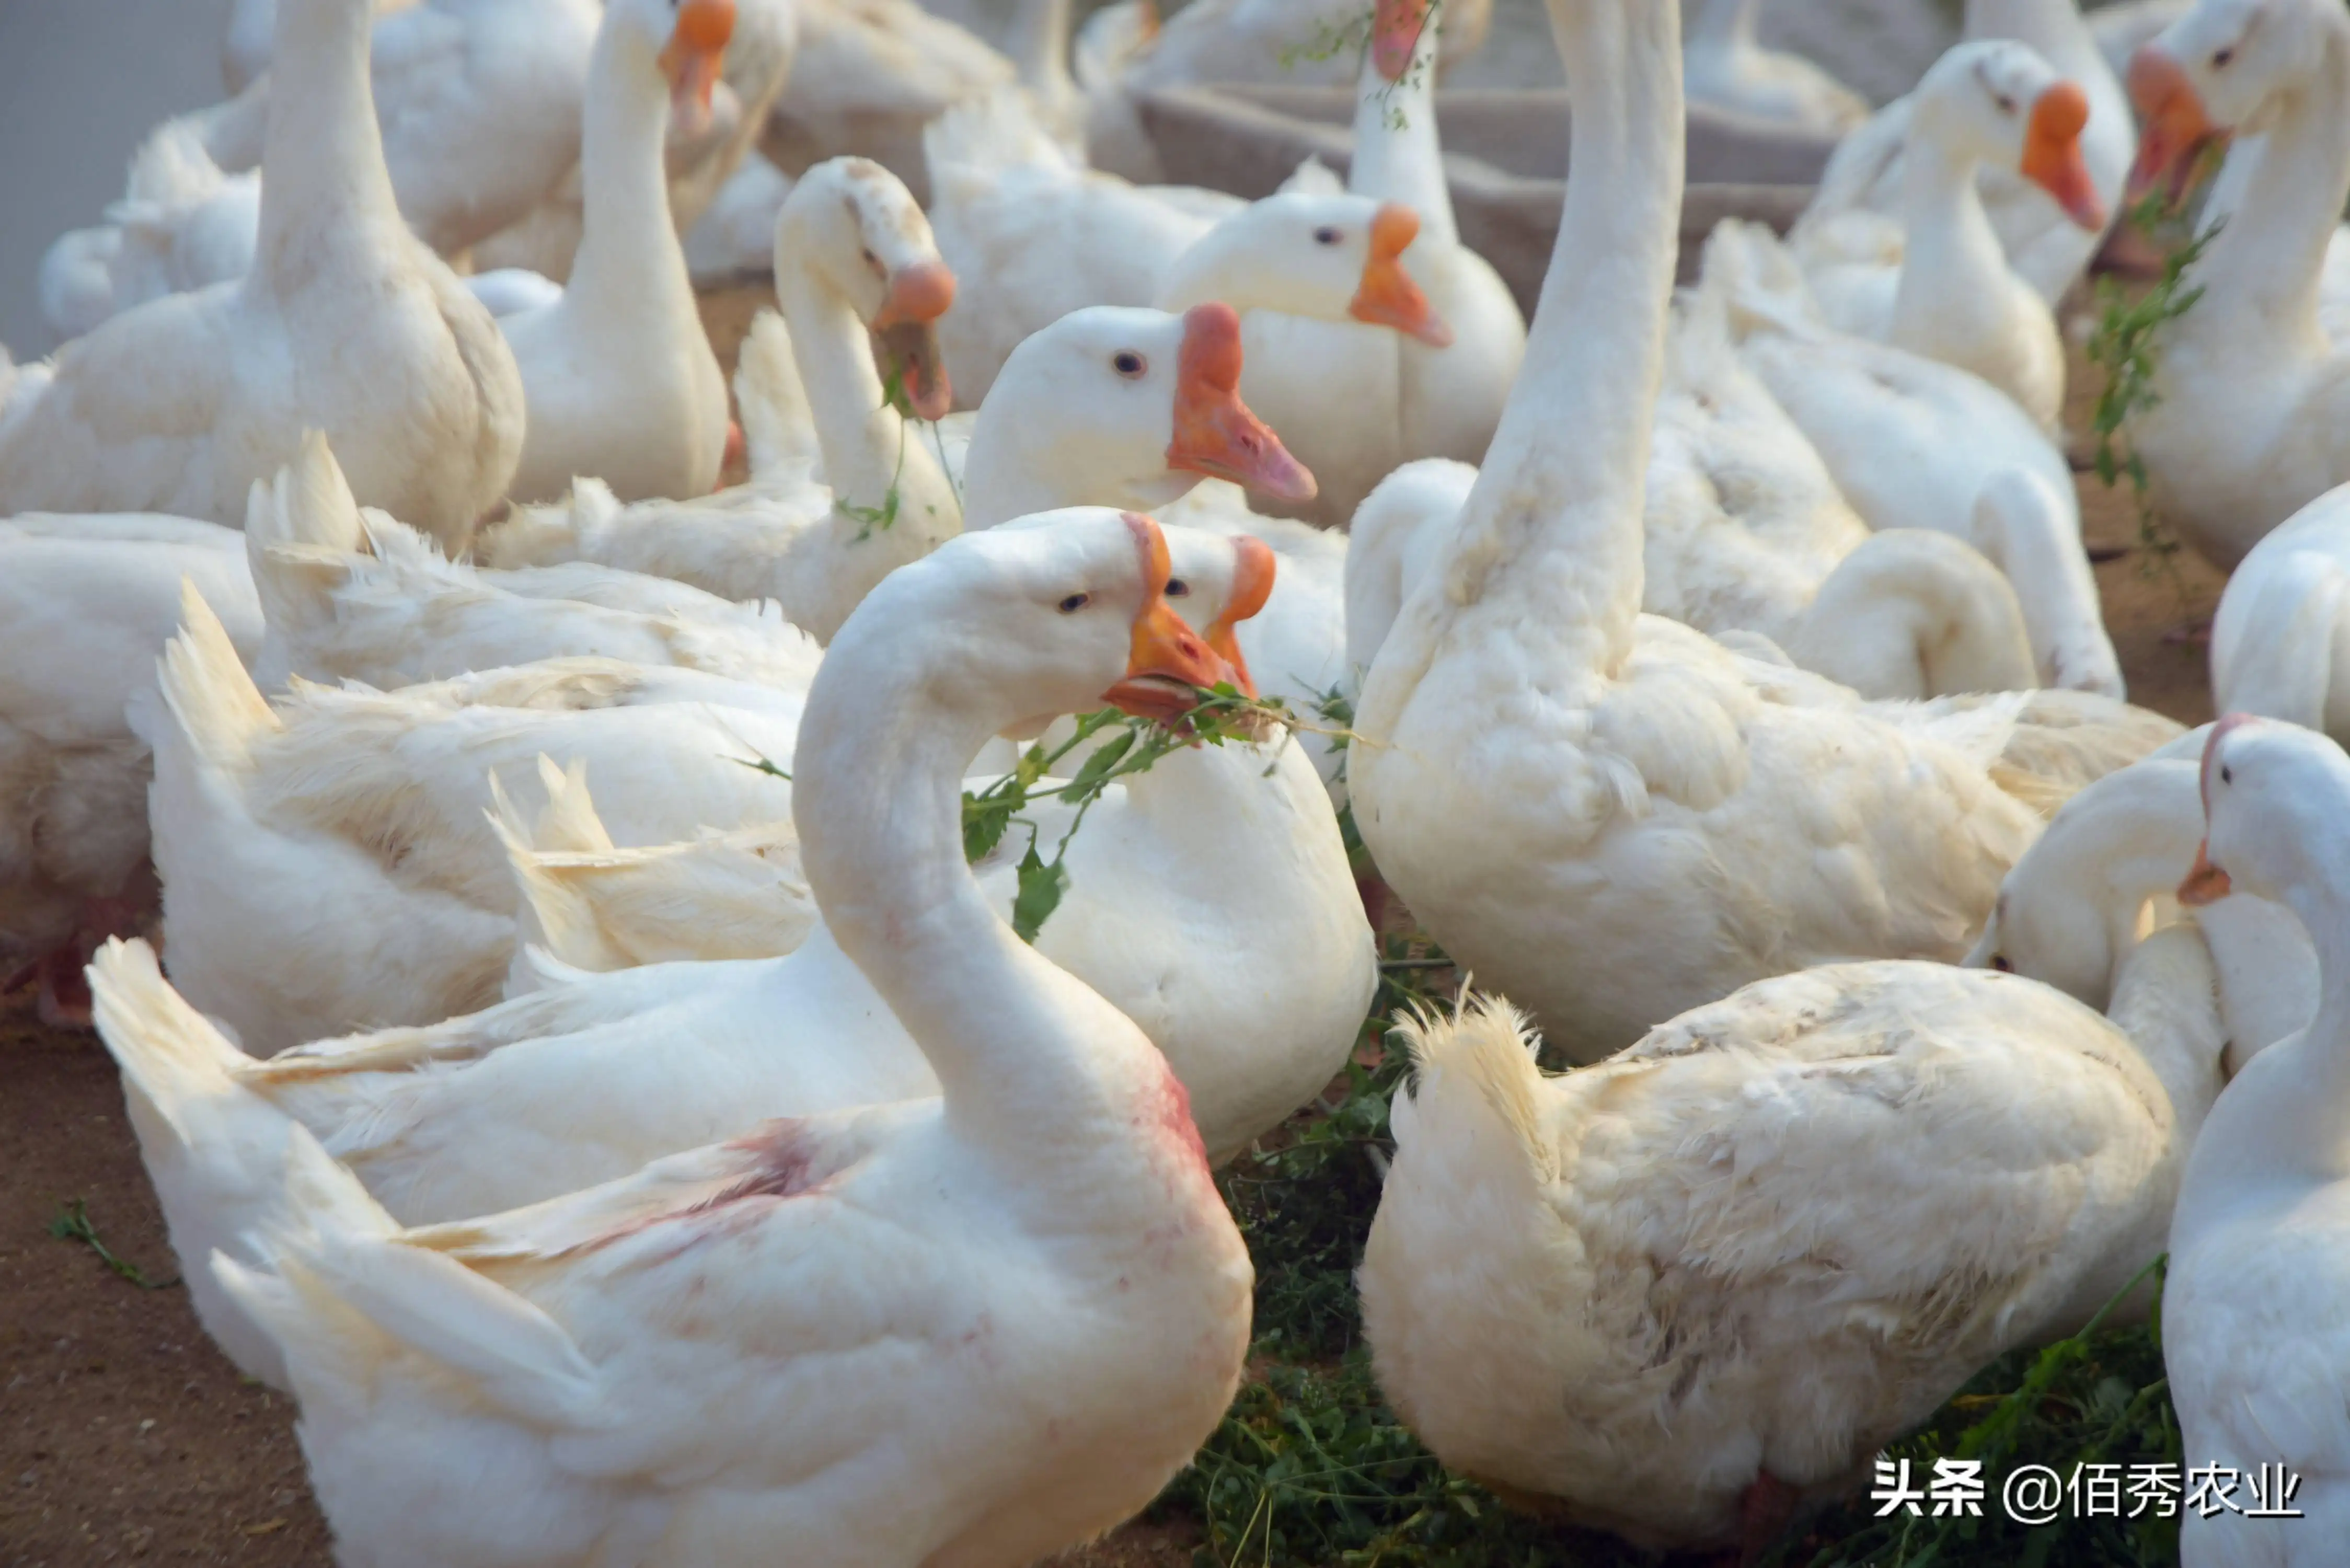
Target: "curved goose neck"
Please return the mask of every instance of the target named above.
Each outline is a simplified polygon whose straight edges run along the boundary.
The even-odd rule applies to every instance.
[[[367,0],[283,0],[276,18],[263,157],[264,177],[255,274],[281,290],[297,287],[326,270],[385,272],[405,255],[406,226],[399,213],[383,151],[369,75],[373,13]]]
[[[649,39],[617,12],[608,12],[591,56],[584,114],[580,168],[583,195],[583,232],[566,293],[584,320],[619,325],[694,313],[692,288],[670,209],[664,144],[670,116],[670,97]]]
[[[2130,1040],[2168,1096],[2175,1119],[2171,1147],[2181,1152],[2189,1147],[2208,1114],[2219,1086],[2220,1061],[2225,1042],[2214,962],[2200,933],[2192,924],[2181,923],[2153,934],[2130,951],[2120,966],[2107,1016]]]
[[[1099,1143],[1104,1120],[1130,1121],[1135,1103],[1168,1081],[1163,1062],[1125,1016],[1020,940],[995,914],[964,861],[962,807],[963,772],[1004,716],[930,678],[924,644],[967,656],[967,649],[934,633],[935,612],[920,616],[861,616],[841,629],[809,698],[795,749],[795,817],[800,830],[806,877],[835,940],[879,992],[928,1058],[941,1083],[950,1120],[972,1142],[995,1148],[1030,1169],[1060,1155],[1078,1159]]]
[[[1348,187],[1353,193],[1407,203],[1420,216],[1421,231],[1414,244],[1456,245],[1458,231],[1442,161],[1435,109],[1435,79],[1441,5],[1430,8],[1419,31],[1409,65],[1400,80],[1389,83],[1380,71],[1373,50],[1366,50],[1360,75]]]
[[[2317,315],[2325,253],[2350,190],[2350,16],[2333,7],[2324,14],[2322,55],[2305,79],[2277,101],[2258,157],[2241,184],[2241,198],[2205,254],[2189,273],[2189,282],[2210,286],[2210,300],[2180,319],[2174,329],[2185,339],[2241,346],[2249,336],[2263,355],[2283,341],[2299,354],[2320,358],[2329,351]]]
[[[2197,1143],[2172,1231],[2175,1239],[2225,1219],[2239,1202],[2293,1201],[2308,1187],[2350,1181],[2350,1120],[2343,1113],[2350,1099],[2350,890],[2337,880],[2350,862],[2350,789],[2335,789],[2340,804],[2331,821],[2307,836],[2303,858],[2309,873],[2279,895],[2302,923],[2315,947],[2319,971],[2319,1005],[2303,1034],[2257,1056],[2223,1096],[2210,1131]]]
[[[1481,471],[1464,504],[1445,577],[1455,617],[1492,604],[1522,631],[1553,640],[1547,655],[1611,677],[1628,650],[1644,587],[1644,477],[1660,379],[1683,183],[1684,138],[1678,7],[1650,0],[1551,0],[1550,9],[1574,106],[1565,210],[1520,372]]]
[[[897,518],[891,526],[935,544],[961,531],[961,509],[929,443],[888,400],[873,361],[869,333],[851,303],[806,263],[785,259],[808,255],[818,242],[805,231],[794,233],[787,227],[778,244],[777,294],[803,382],[836,508],[882,509],[894,487],[898,496]]]

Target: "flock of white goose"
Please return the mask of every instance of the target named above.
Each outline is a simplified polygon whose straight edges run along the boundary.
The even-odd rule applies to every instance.
[[[1970,0],[1970,37],[1874,117],[1814,67],[1754,46],[1749,0],[1708,0],[1685,52],[1692,93],[1846,136],[1792,233],[1726,222],[1676,293],[1686,121],[1679,8],[1650,0],[1548,0],[1574,108],[1565,212],[1532,325],[1457,227],[1437,138],[1437,52],[1483,29],[1483,7],[1376,0],[1347,182],[1313,165],[1263,201],[1126,181],[1088,164],[1149,157],[1133,89],[1271,47],[1264,0],[1200,0],[1161,34],[1138,5],[1099,12],[1071,48],[1068,0],[1028,4],[1015,61],[889,0],[283,0],[236,7],[230,103],[157,130],[106,223],[60,240],[42,280],[65,348],[0,380],[0,958],[105,1037],[203,1325],[246,1372],[295,1394],[316,1491],[348,1564],[1020,1564],[1095,1536],[1146,1505],[1220,1419],[1248,1352],[1252,1266],[1209,1174],[1320,1094],[1353,1049],[1378,971],[1341,809],[1389,889],[1485,993],[1402,1031],[1418,1067],[1358,1282],[1378,1376],[1392,1407],[1448,1466],[1651,1546],[1764,1546],[2001,1352],[2074,1332],[2168,1247],[2163,1341],[2190,1464],[2291,1465],[2308,1520],[2186,1519],[2189,1564],[2336,1562],[2350,1507],[2350,265],[2333,261],[2350,173],[2350,16],[2336,0],[2177,3],[2118,80],[2072,0]],[[2223,722],[2196,733],[2125,701],[2057,433],[2066,362],[2054,313],[2138,182],[2175,180],[2220,133],[2235,133],[2134,441],[2162,514],[2233,575],[2211,644]],[[1344,747],[1320,727],[1182,746],[1092,798],[1045,795],[972,859],[964,803],[1043,736],[1098,708],[1178,724],[1219,684],[1353,713]],[[776,279],[729,390],[699,318],[691,256],[738,256],[750,234]],[[1009,923],[1030,846],[1062,844],[1066,893],[1029,943]],[[809,155],[795,178],[751,151],[768,127]],[[1537,1071],[1534,1028],[1581,1068]]]

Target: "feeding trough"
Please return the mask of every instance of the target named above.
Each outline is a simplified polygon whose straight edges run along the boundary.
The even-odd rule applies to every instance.
[[[1461,239],[1494,266],[1530,315],[1549,258],[1564,200],[1569,108],[1564,90],[1438,89],[1435,98]],[[1307,157],[1317,157],[1343,177],[1350,163],[1356,94],[1352,88],[1224,84],[1158,88],[1139,97],[1139,112],[1171,182],[1205,186],[1252,199],[1270,193]],[[1765,223],[1783,234],[1808,202],[1835,139],[1695,105],[1689,112],[1680,264],[1683,282],[1693,276],[1700,242],[1722,218],[1739,217]]]

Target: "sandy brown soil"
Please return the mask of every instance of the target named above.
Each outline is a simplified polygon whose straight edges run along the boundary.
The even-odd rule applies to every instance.
[[[177,1272],[123,1112],[116,1072],[94,1038],[41,1029],[22,1001],[0,1011],[0,1568],[72,1568],[129,1561],[238,1564],[238,1568],[308,1568],[329,1562],[326,1530],[305,1486],[290,1402],[241,1378],[199,1330],[182,1288],[142,1289],[110,1271],[88,1245],[53,1238],[47,1227],[77,1200],[108,1248],[156,1281]],[[2096,567],[2106,615],[2135,700],[2191,723],[2210,717],[2203,649],[2165,636],[2211,612],[2222,579],[2193,556],[2178,556],[2175,574],[2141,571],[2136,509],[2126,493],[2109,494],[2086,474],[2080,488],[2091,550],[2122,552]],[[1197,1533],[1180,1521],[1136,1525],[1061,1560],[1069,1568],[1178,1568],[1190,1564]],[[705,315],[727,363],[765,290],[745,287],[712,297]],[[2087,394],[2076,395],[2070,427],[2087,427]]]

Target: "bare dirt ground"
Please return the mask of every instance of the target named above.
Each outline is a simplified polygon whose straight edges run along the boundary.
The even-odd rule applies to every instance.
[[[0,1011],[0,1568],[71,1568],[127,1562],[224,1563],[244,1568],[312,1568],[330,1562],[326,1528],[306,1488],[290,1401],[242,1379],[196,1325],[173,1261],[123,1112],[116,1071],[94,1038],[42,1029],[24,1002]],[[2165,638],[2212,611],[2222,579],[2193,556],[2178,556],[2175,574],[2142,571],[2136,509],[2126,492],[2108,493],[2085,474],[2081,486],[2086,538],[2094,553],[2122,552],[2096,567],[2106,615],[2135,700],[2192,724],[2210,717],[2203,648]],[[1180,1521],[1135,1525],[1061,1561],[1069,1568],[1175,1568],[1190,1563],[1198,1533]],[[744,287],[710,299],[705,317],[727,362],[765,290]],[[49,1233],[69,1204],[80,1204],[105,1247],[157,1289],[143,1288],[112,1271],[90,1246]],[[2077,393],[2069,425],[2085,429],[2090,391]],[[2075,363],[2075,387],[2094,389],[2094,373]]]

